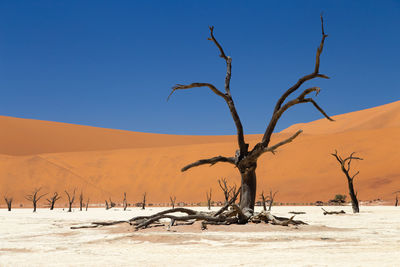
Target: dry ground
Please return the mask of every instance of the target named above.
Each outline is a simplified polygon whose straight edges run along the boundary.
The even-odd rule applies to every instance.
[[[0,266],[164,266],[168,265],[189,266],[344,266],[398,266],[400,261],[400,208],[381,206],[362,206],[360,214],[352,215],[350,207],[328,207],[329,210],[339,210],[343,208],[348,214],[324,216],[320,207],[273,207],[273,214],[288,216],[288,211],[306,211],[304,215],[295,216],[311,225],[298,227],[286,227],[261,224],[251,224],[243,226],[210,226],[208,230],[202,232],[199,225],[174,227],[168,232],[165,226],[136,232],[127,224],[93,229],[70,230],[71,226],[84,224],[94,221],[129,219],[133,216],[158,212],[162,208],[150,208],[143,211],[137,208],[125,212],[120,209],[90,209],[86,212],[75,210],[71,214],[59,209],[52,211],[40,209],[35,214],[29,209],[17,209],[10,212],[0,209]]]

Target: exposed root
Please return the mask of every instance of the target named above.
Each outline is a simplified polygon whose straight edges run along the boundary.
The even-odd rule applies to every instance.
[[[101,226],[109,226],[124,223],[128,223],[133,226],[138,230],[152,227],[167,226],[168,230],[173,226],[182,225],[190,225],[198,221],[202,221],[202,228],[203,230],[207,229],[207,225],[222,225],[254,223],[261,223],[261,222],[284,226],[306,224],[305,222],[298,220],[294,220],[294,216],[287,218],[275,216],[268,212],[264,211],[248,216],[238,205],[234,203],[240,190],[239,189],[229,202],[224,205],[221,209],[216,212],[201,212],[185,208],[174,208],[159,212],[149,216],[138,216],[126,221],[98,222],[94,222],[90,225],[82,226],[74,226],[70,229],[93,228]],[[166,224],[161,221],[166,219],[170,220],[169,224]],[[186,215],[177,215],[174,213],[183,213]],[[230,206],[231,210],[227,210]]]

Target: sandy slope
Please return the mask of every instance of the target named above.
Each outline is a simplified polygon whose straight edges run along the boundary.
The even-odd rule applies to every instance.
[[[74,188],[81,190],[94,202],[101,202],[110,197],[116,201],[121,201],[123,191],[127,191],[129,202],[140,202],[142,192],[147,191],[149,202],[168,202],[169,195],[176,195],[178,201],[193,202],[203,202],[205,198],[205,191],[212,186],[215,200],[222,200],[222,196],[217,186],[217,178],[226,177],[233,183],[239,184],[240,180],[237,170],[230,165],[220,164],[195,168],[184,173],[179,172],[181,167],[195,160],[220,155],[233,155],[236,148],[234,136],[178,136],[140,133],[58,123],[5,117],[0,117],[0,126],[5,130],[0,132],[0,194],[6,193],[13,196],[17,202],[25,202],[22,196],[35,187],[43,186],[43,191],[50,192]],[[400,139],[400,101],[366,110],[335,116],[335,122],[322,120],[300,125],[295,125],[274,136],[273,142],[284,138],[301,126],[304,131],[294,142],[280,149],[276,155],[267,154],[263,156],[258,165],[258,189],[266,191],[270,189],[279,190],[277,201],[302,203],[330,199],[335,193],[346,193],[346,181],[333,157],[328,154],[337,149],[344,154],[355,151],[366,160],[354,164],[354,168],[361,171],[355,183],[360,199],[364,200],[380,198],[390,200],[394,198],[393,191],[400,190]],[[251,135],[246,138],[251,144],[260,139],[261,135]]]

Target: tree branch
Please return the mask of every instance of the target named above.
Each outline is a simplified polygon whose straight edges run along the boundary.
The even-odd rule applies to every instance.
[[[327,36],[324,31],[323,18],[321,13],[321,20],[322,38],[316,54],[316,61],[314,71],[313,73],[306,75],[301,78],[280,97],[275,106],[271,120],[264,134],[262,141],[264,147],[267,147],[269,144],[271,136],[275,128],[276,124],[282,113],[290,107],[298,103],[302,103],[311,102],[324,116],[330,120],[332,120],[317,104],[314,100],[310,99],[303,99],[306,95],[313,91],[319,92],[320,89],[318,87],[314,87],[307,89],[297,98],[289,102],[284,105],[284,103],[288,97],[298,89],[299,89],[302,84],[307,81],[316,78],[324,78],[328,79],[329,77],[325,75],[319,73],[320,57],[323,50],[324,43]]]
[[[227,102],[227,96],[217,89],[214,85],[207,83],[193,83],[189,85],[184,85],[178,84],[172,87],[172,90],[167,99],[167,101],[169,100],[173,93],[177,90],[181,90],[194,88],[203,87],[209,87],[216,95],[220,96],[226,100]]]
[[[329,77],[325,75],[319,73],[320,57],[322,53],[325,40],[328,35],[326,35],[324,31],[323,18],[322,13],[320,17],[321,18],[322,38],[319,46],[317,49],[316,57],[316,61],[315,65],[314,72],[308,75],[306,75],[299,79],[297,83],[295,84],[285,92],[277,102],[276,107],[275,105],[274,113],[278,111],[288,96],[297,90],[303,83],[307,81],[319,77],[317,78],[322,78],[329,79]]]
[[[263,151],[263,153],[266,152],[270,152],[274,153],[277,148],[281,146],[291,142],[299,135],[303,132],[302,130],[298,130],[297,132],[288,138],[270,147],[265,148]]]
[[[218,48],[220,52],[220,57],[226,61],[227,66],[227,70],[225,80],[225,94],[223,93],[214,86],[208,83],[193,83],[189,85],[182,85],[178,84],[173,87],[172,91],[168,97],[168,100],[176,90],[195,88],[193,87],[204,87],[204,86],[208,87],[216,94],[224,99],[228,106],[232,117],[234,121],[237,131],[238,144],[240,151],[241,158],[247,154],[248,145],[245,142],[244,137],[244,133],[242,124],[234,104],[230,91],[231,69],[231,65],[232,59],[228,56],[226,56],[224,51],[222,47],[219,43],[215,38],[213,32],[214,26],[209,27],[210,31],[210,37],[207,39],[214,42],[214,43]]]
[[[235,165],[235,160],[233,157],[229,157],[217,156],[212,158],[206,159],[202,159],[187,165],[180,170],[183,172],[191,168],[196,167],[201,165],[210,164],[211,166],[219,162],[226,162]]]
[[[210,32],[210,38],[209,36],[208,40],[213,41],[220,51],[220,57],[226,60],[227,61],[228,61],[228,57],[226,56],[222,47],[219,43],[215,38],[213,34],[214,26],[209,26]]]

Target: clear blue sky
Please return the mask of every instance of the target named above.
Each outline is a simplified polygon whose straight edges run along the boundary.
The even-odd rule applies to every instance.
[[[0,115],[46,120],[137,131],[176,134],[235,134],[234,124],[224,101],[205,88],[176,92],[168,103],[166,99],[172,86],[177,83],[210,82],[223,89],[226,63],[218,56],[217,48],[208,40],[208,25],[215,25],[215,35],[233,61],[231,90],[246,133],[262,133],[278,97],[301,76],[313,71],[315,59],[315,52],[321,38],[319,15],[323,10],[328,37],[321,60],[320,72],[330,76],[330,80],[314,80],[305,86],[319,86],[323,90],[316,100],[331,116],[400,100],[400,1],[0,1]],[[276,130],[283,129],[294,123],[308,122],[322,117],[310,104],[302,104],[285,113]]]

